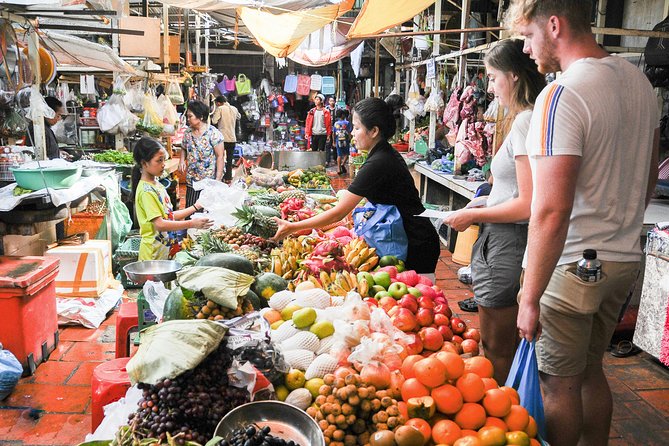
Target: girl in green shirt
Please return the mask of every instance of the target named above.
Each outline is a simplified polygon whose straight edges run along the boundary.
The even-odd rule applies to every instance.
[[[197,203],[183,210],[174,211],[165,187],[161,185],[158,179],[164,170],[167,153],[158,140],[148,137],[142,137],[136,144],[133,150],[133,157],[136,163],[132,171],[132,189],[134,193],[135,214],[140,228],[141,239],[138,260],[164,260],[174,256],[180,249],[180,239],[177,235],[177,231],[193,228],[205,229],[212,226],[212,221],[206,218],[185,219],[203,208]]]

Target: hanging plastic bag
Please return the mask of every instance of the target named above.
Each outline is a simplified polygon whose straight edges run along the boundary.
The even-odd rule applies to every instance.
[[[298,79],[296,75],[294,74],[290,74],[285,77],[284,84],[284,92],[289,93],[295,93],[297,88]]]
[[[425,101],[424,110],[426,112],[437,112],[444,107],[444,101],[441,93],[437,88],[433,88],[430,93],[429,98]]]
[[[15,92],[13,86],[10,81],[6,81],[0,77],[0,108],[10,108],[14,104],[15,96]]]
[[[322,87],[322,76],[317,74],[313,74],[312,76],[311,74],[310,84],[310,88],[311,90],[320,91]]]
[[[237,76],[236,85],[236,90],[238,95],[241,96],[250,94],[252,89],[251,85],[251,81],[242,72]]]
[[[545,438],[545,420],[542,396],[540,386],[538,368],[535,350],[535,341],[529,343],[526,339],[522,339],[518,347],[507,379],[505,385],[513,388],[517,390],[520,397],[520,405],[524,407],[537,423],[538,431],[541,437]]]
[[[169,82],[166,94],[170,102],[174,105],[182,105],[185,101],[181,88],[176,80],[173,79]]]
[[[297,85],[296,94],[303,96],[308,96],[310,93],[311,79],[309,75],[303,74],[297,75]]]
[[[32,121],[36,119],[39,113],[41,117],[50,119],[55,116],[55,111],[49,107],[40,92],[37,86],[35,86],[32,91],[30,97],[30,107],[26,116],[26,117]]]
[[[28,129],[28,124],[25,118],[18,113],[16,109],[11,109],[6,113],[4,121],[0,126],[0,136],[18,138],[24,136]]]
[[[166,95],[161,95],[157,100],[158,105],[160,114],[163,116],[163,124],[164,128],[163,131],[165,134],[173,134],[175,130],[178,123],[179,118],[177,114],[175,105],[171,101]],[[166,127],[171,127],[171,133],[169,131]]]
[[[10,351],[2,349],[2,344],[0,344],[0,401],[10,395],[18,382],[23,372],[23,369],[21,364],[14,355]]]
[[[125,115],[126,108],[121,95],[113,94],[107,103],[98,110],[97,115],[97,121],[101,131],[106,133],[115,134],[119,133],[118,125],[121,122]]]
[[[236,83],[237,79],[235,75],[230,79],[226,79],[225,82],[225,87],[228,93],[234,93],[236,90]]]
[[[154,137],[159,137],[163,131],[163,118],[158,109],[157,101],[154,95],[147,92],[144,96],[144,115],[141,122],[138,122],[137,129],[143,131]]]
[[[226,83],[228,79],[227,75],[223,75],[221,79],[221,77],[218,78],[221,80],[217,80],[216,85],[216,87],[221,94],[227,94],[228,92],[226,85]]]
[[[135,83],[128,88],[125,96],[124,97],[124,101],[127,107],[132,113],[136,113],[140,114],[144,112],[144,94],[140,83]]]

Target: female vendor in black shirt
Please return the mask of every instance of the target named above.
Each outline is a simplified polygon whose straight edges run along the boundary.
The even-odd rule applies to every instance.
[[[379,98],[367,98],[357,103],[353,110],[353,135],[357,149],[369,151],[368,158],[347,190],[341,196],[337,205],[332,209],[309,219],[298,222],[289,222],[278,219],[278,230],[274,238],[279,241],[292,233],[306,229],[319,228],[340,220],[350,213],[364,197],[373,204],[395,205],[400,212],[408,239],[408,255],[405,263],[407,268],[425,274],[434,274],[440,251],[440,246],[438,236],[429,219],[415,216],[424,211],[412,177],[402,157],[387,141],[395,132],[396,126],[392,108]]]

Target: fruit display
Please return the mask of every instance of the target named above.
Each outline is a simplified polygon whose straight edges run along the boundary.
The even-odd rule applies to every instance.
[[[293,198],[289,198],[281,203],[280,206],[281,218],[293,222],[301,221],[313,217],[315,214],[313,210],[305,206],[305,202],[303,199]]]
[[[362,237],[353,239],[343,247],[343,253],[345,260],[350,266],[359,271],[367,272],[373,269],[378,264],[379,258],[376,254],[376,249],[369,246]]]
[[[232,215],[238,219],[236,225],[241,228],[244,232],[264,238],[268,239],[274,236],[278,227],[277,223],[273,217],[280,217],[280,213],[273,208],[265,206],[248,206],[244,205],[237,209]]]
[[[250,300],[245,297],[241,296],[238,299],[238,304],[237,308],[233,309],[226,308],[219,305],[215,302],[208,300],[200,309],[194,318],[199,319],[206,319],[216,321],[226,319],[230,319],[248,313],[252,312],[254,308]]]
[[[292,440],[287,440],[271,435],[271,426],[266,426],[259,428],[254,425],[249,425],[247,426],[236,430],[229,436],[219,441],[215,446],[299,446],[303,446]]]
[[[272,261],[270,271],[282,277],[287,280],[291,280],[295,278],[301,263],[313,250],[317,242],[316,238],[305,236],[289,237],[285,239],[280,247],[272,249],[270,254]]]
[[[166,443],[169,437],[171,444],[184,445],[191,441],[203,445],[211,438],[220,419],[234,408],[249,401],[248,389],[229,386],[226,371],[232,363],[232,356],[223,343],[195,368],[184,373],[173,379],[164,379],[154,384],[138,383],[143,393],[136,412],[129,414],[129,427],[132,435],[126,435],[127,441],[120,444],[129,445],[139,444],[142,440],[153,438]]]
[[[287,176],[287,182],[294,187],[310,189],[324,189],[329,190],[330,186],[330,180],[326,174],[324,168],[321,166],[304,170],[300,169],[290,172]]]
[[[244,232],[241,228],[236,226],[230,227],[221,226],[220,228],[210,230],[202,233],[199,237],[198,241],[202,246],[205,253],[222,252],[229,252],[245,246],[256,247],[263,251],[268,252],[277,244],[264,238]]]

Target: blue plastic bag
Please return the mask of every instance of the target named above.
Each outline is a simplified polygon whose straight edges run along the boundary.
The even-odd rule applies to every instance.
[[[22,366],[15,356],[9,350],[3,350],[0,343],[0,400],[5,399],[12,392],[19,380],[23,372]]]
[[[535,350],[535,341],[529,342],[525,339],[522,339],[518,347],[508,376],[505,385],[513,388],[517,390],[520,397],[520,405],[527,409],[528,413],[534,418],[537,424],[539,436],[545,439],[545,420],[543,403],[540,386],[538,368]]]
[[[396,206],[383,204],[374,204],[369,202],[363,207],[358,208],[353,211],[354,232],[359,236],[363,236],[368,245],[376,249],[376,254],[380,257],[387,255],[394,256],[402,260],[407,260],[408,240],[403,224],[402,218]]]

